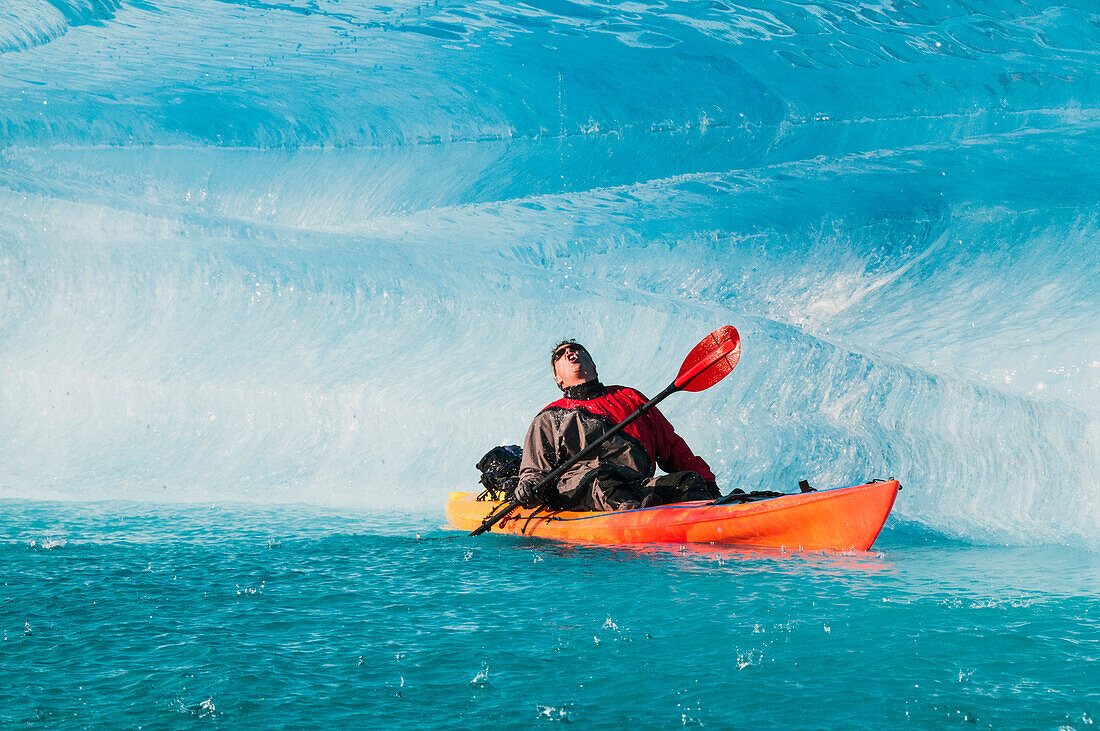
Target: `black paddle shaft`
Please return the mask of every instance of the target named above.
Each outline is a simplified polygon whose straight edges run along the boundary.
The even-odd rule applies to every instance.
[[[681,389],[673,383],[656,396],[645,403],[611,429],[564,463],[553,470],[542,479],[535,488],[536,493],[540,492],[543,487],[554,482],[569,469],[595,452],[595,450],[612,437],[618,434],[634,421],[644,415],[666,397]],[[520,501],[513,500],[502,509],[492,513],[484,519],[481,525],[468,535],[477,536],[489,530],[498,522],[521,505]]]

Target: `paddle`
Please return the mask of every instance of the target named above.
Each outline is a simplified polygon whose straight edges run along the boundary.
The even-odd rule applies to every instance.
[[[593,453],[598,447],[649,411],[668,395],[681,390],[692,392],[702,391],[716,384],[728,375],[736,365],[740,356],[740,338],[736,329],[727,325],[719,328],[701,340],[685,359],[674,381],[664,390],[641,406],[617,425],[544,477],[535,488],[536,494],[545,486],[552,483],[573,466]],[[487,531],[522,504],[517,500],[513,500],[485,518],[480,526],[468,535],[477,536]]]

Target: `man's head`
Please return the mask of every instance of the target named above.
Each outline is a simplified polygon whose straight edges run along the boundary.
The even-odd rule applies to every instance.
[[[553,350],[551,358],[551,365],[554,378],[560,389],[564,389],[582,384],[598,378],[596,368],[590,355],[584,346],[571,339],[560,342]]]

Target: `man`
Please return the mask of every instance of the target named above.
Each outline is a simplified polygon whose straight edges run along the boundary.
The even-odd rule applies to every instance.
[[[554,509],[606,511],[623,510],[682,501],[718,498],[720,494],[709,466],[675,432],[668,420],[655,408],[601,445],[595,454],[573,466],[553,484],[536,492],[536,486],[545,476],[618,424],[648,400],[636,390],[621,386],[605,387],[599,380],[593,360],[585,348],[571,339],[556,345],[551,356],[552,373],[564,397],[545,407],[534,419],[525,438],[516,496],[527,508],[543,503]],[[657,465],[670,474],[654,479]]]

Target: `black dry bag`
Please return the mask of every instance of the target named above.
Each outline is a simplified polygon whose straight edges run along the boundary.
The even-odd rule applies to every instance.
[[[508,501],[514,499],[514,492],[517,484],[522,452],[522,448],[517,445],[506,445],[495,447],[483,456],[476,466],[481,473],[480,482],[485,488],[485,492],[478,498],[481,500]]]

